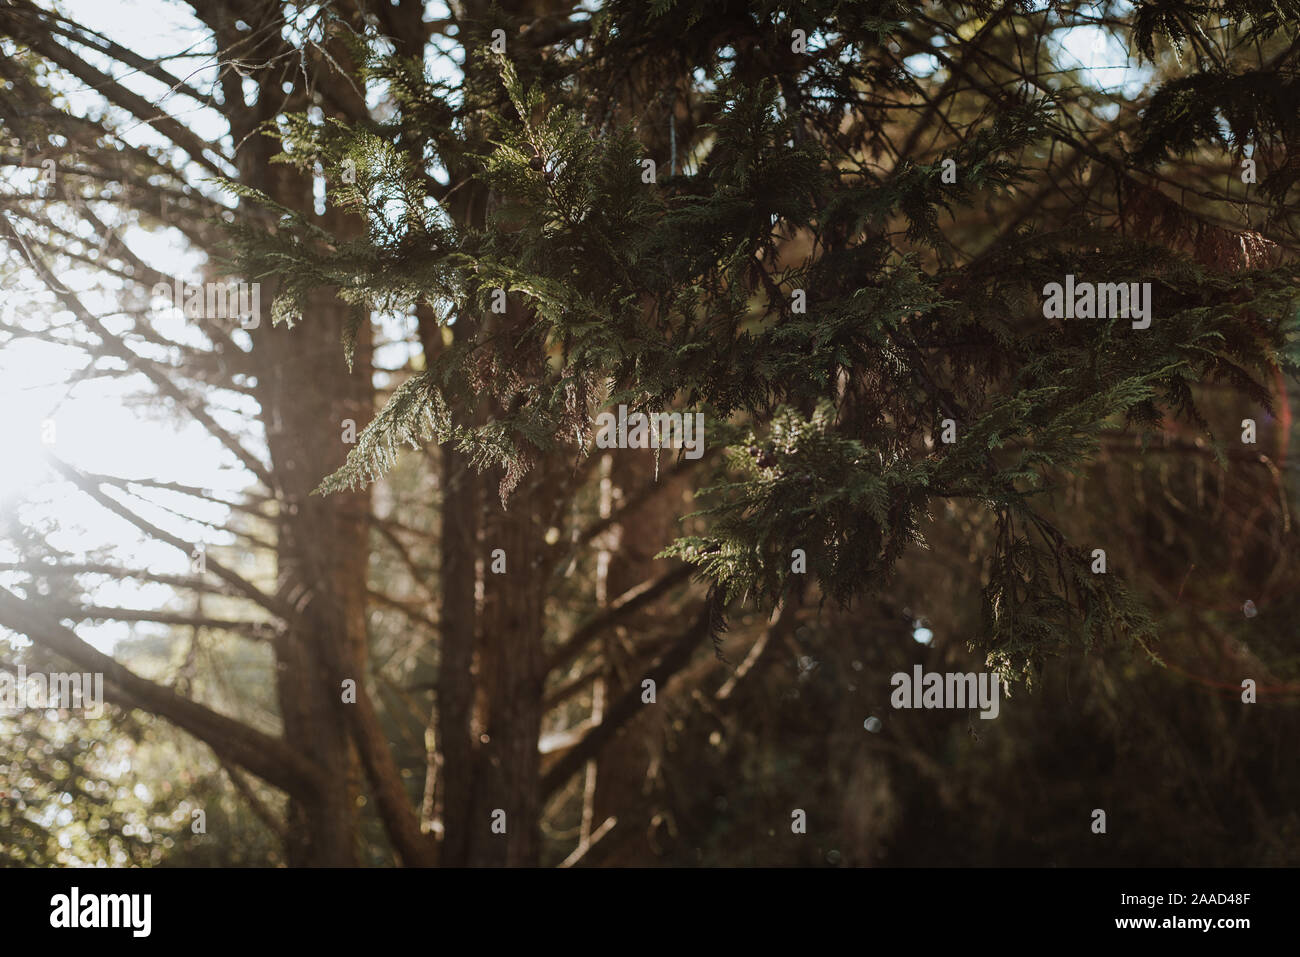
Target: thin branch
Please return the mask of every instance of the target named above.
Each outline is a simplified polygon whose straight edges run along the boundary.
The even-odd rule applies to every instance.
[[[543,802],[584,766],[587,760],[597,755],[621,727],[634,717],[641,707],[641,685],[632,685],[609,709],[603,721],[586,733],[576,745],[568,750],[543,773],[540,790]],[[653,680],[661,692],[668,680],[686,665],[694,651],[708,635],[715,611],[712,602],[705,602],[691,627],[659,657],[645,673],[645,678]]]
[[[47,611],[40,610],[34,602],[22,598],[0,586],[0,622],[64,658],[83,670],[104,675],[106,699],[125,708],[138,708],[163,717],[210,746],[219,757],[230,760],[277,787],[296,795],[311,795],[323,788],[318,767],[285,743],[179,695],[170,689],[141,677],[81,639]]]
[[[578,628],[571,636],[552,652],[546,664],[546,673],[565,667],[576,658],[592,639],[624,618],[657,598],[676,585],[688,579],[695,570],[694,566],[681,564],[655,579],[643,581],[614,599],[604,611]]]
[[[54,468],[75,485],[102,505],[153,537],[169,544],[188,555],[195,544],[187,542],[142,518],[98,488],[96,484],[78,470],[47,453],[47,459]],[[210,556],[205,556],[205,568],[233,586],[237,592],[286,621],[294,620],[295,615],[292,609],[273,596],[266,594],[254,585]]]

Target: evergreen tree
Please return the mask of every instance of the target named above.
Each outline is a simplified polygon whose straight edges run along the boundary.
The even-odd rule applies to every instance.
[[[428,20],[424,0],[297,7],[272,0],[193,5],[215,76],[209,88],[29,0],[1,7],[0,158],[20,173],[0,217],[6,267],[52,306],[5,328],[1,347],[37,335],[80,345],[90,374],[137,370],[158,402],[205,427],[250,476],[238,503],[177,483],[59,468],[68,486],[186,555],[192,545],[145,516],[183,494],[251,517],[223,523],[237,544],[185,577],[45,547],[43,530],[6,525],[0,622],[36,643],[20,660],[107,671],[114,709],[103,723],[17,719],[0,767],[27,794],[0,809],[8,860],[159,861],[158,836],[178,839],[164,860],[441,864],[624,863],[1295,863],[1290,713],[1239,704],[1242,676],[1258,676],[1261,703],[1295,693],[1295,549],[1286,389],[1294,380],[1297,9],[1288,2],[993,4],[850,2],[455,0]],[[106,210],[210,252],[233,219],[232,273],[277,290],[274,323],[237,333],[208,320],[169,328],[127,301],[105,319],[58,277],[92,265],[111,287],[147,293],[163,275],[107,225]],[[1039,688],[987,729],[964,714],[887,712],[890,675],[920,660],[1032,679]],[[603,447],[598,417],[618,411],[704,415],[704,456]],[[66,624],[104,617],[184,629],[104,656]],[[102,608],[95,587],[129,578],[167,585],[183,599],[164,609]],[[119,753],[145,787],[199,761],[185,790],[83,810],[107,783],[126,789]],[[198,802],[220,830],[251,835],[236,854],[188,836],[176,812]],[[1088,844],[1077,825],[1100,793],[1137,826]],[[1120,82],[1075,60],[1081,35],[1132,51]],[[57,157],[58,193],[31,193],[30,141]],[[47,829],[69,778],[85,781],[72,823]],[[68,77],[102,96],[102,107],[78,113],[59,99]],[[153,724],[140,748],[136,712],[163,716],[214,754]],[[229,140],[190,129],[191,104],[225,120]],[[777,832],[797,805],[817,824],[815,841]],[[80,746],[90,733],[112,737],[112,764]],[[156,151],[123,142],[142,123],[163,138]],[[170,92],[158,104],[133,89],[144,75]]]
[[[402,444],[453,443],[478,470],[497,469],[503,508],[532,469],[565,470],[590,451],[593,415],[604,408],[704,410],[712,448],[727,447],[700,530],[668,548],[713,583],[717,608],[746,596],[766,608],[803,589],[790,555],[802,548],[819,593],[843,603],[880,588],[938,502],[973,500],[992,518],[983,585],[985,624],[974,643],[1007,678],[1026,675],[1066,644],[1122,636],[1154,651],[1155,626],[1120,574],[1096,574],[1088,543],[1072,541],[1052,516],[1051,493],[1114,435],[1155,438],[1168,417],[1200,424],[1197,383],[1228,383],[1247,401],[1271,409],[1270,370],[1293,367],[1283,350],[1294,323],[1295,269],[1289,258],[1294,63],[1292,11],[1272,3],[1137,5],[1124,24],[1125,40],[1160,65],[1189,46],[1197,55],[1138,102],[1089,87],[1069,72],[1045,82],[1054,54],[1021,50],[1011,24],[1058,29],[1068,8],[946,4],[933,11],[890,2],[612,4],[581,23],[581,43],[492,45],[487,21],[461,24],[483,34],[458,89],[429,78],[422,63],[357,40],[366,78],[391,93],[394,110],[384,122],[318,124],[303,116],[280,125],[285,160],[338,181],[345,163],[356,168],[356,185],[334,188],[331,199],[365,219],[366,235],[344,242],[298,211],[278,207],[279,229],[239,234],[246,264],[284,276],[291,288],[275,305],[279,321],[304,320],[296,294],[330,283],[345,300],[379,310],[434,309],[453,342],[392,396],[322,492],[355,487],[385,472]],[[1159,188],[1191,172],[1177,158],[1195,151],[1229,167],[1247,149],[1278,162],[1255,190],[1197,191],[1204,200],[1181,206]],[[1047,287],[1069,276],[1082,283],[1150,284],[1150,326],[1102,307],[1067,318],[1044,310]],[[486,186],[489,210],[481,226],[450,215],[447,170]],[[1008,228],[962,243],[963,212],[982,203]],[[1245,194],[1262,212],[1227,226],[1227,204]],[[1074,205],[1067,179],[1082,166],[1088,169]],[[629,123],[613,119],[629,102],[645,112]],[[491,308],[501,289],[511,305],[500,317]],[[457,414],[488,398],[488,415]],[[927,58],[946,76],[916,75]]]

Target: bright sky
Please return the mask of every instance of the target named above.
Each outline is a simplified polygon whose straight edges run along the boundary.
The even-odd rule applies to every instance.
[[[188,574],[191,557],[166,544],[150,539],[62,481],[53,479],[43,460],[47,451],[85,471],[195,485],[232,500],[255,480],[229,452],[184,413],[169,412],[130,399],[151,390],[142,375],[72,383],[88,362],[84,351],[29,339],[0,349],[0,408],[7,410],[0,431],[0,515],[15,515],[22,526],[44,530],[48,543],[84,559],[89,550],[112,544],[116,565],[171,574]],[[146,0],[124,3],[72,0],[61,5],[74,18],[148,57],[184,49],[202,38],[199,24],[179,4]],[[230,544],[233,538],[220,530],[229,510],[197,499],[156,492],[144,492],[153,501],[163,503],[217,528],[182,519],[158,507],[137,508],[145,518],[192,543]],[[165,274],[194,280],[203,257],[187,251],[178,231],[150,233],[128,226],[121,235],[136,252]],[[112,71],[128,85],[187,121],[207,140],[217,141],[226,127],[217,114],[177,95],[166,99],[163,85],[141,76],[120,77],[120,68]],[[127,580],[100,584],[90,597],[96,604],[158,609],[175,597],[170,588]],[[0,307],[5,317],[35,331],[74,322],[68,313],[51,313],[51,303],[6,289]],[[129,325],[125,318],[110,319],[116,297],[95,291],[102,277],[86,269],[59,276],[67,287],[81,292],[86,305],[116,331]],[[82,637],[106,651],[129,632],[162,627],[115,622],[77,627]],[[204,89],[214,78],[210,55],[171,61],[169,68]],[[79,113],[96,107],[100,99],[70,79],[65,85],[70,110]],[[159,330],[170,337],[196,340],[181,316],[160,315]],[[161,142],[146,125],[123,129],[123,138],[135,145]],[[248,433],[245,419],[234,411],[216,415],[222,424]],[[12,176],[4,190],[32,189],[32,182]],[[121,362],[100,359],[96,369],[122,369]],[[0,584],[13,585],[17,576],[0,572]],[[0,547],[0,562],[19,558]],[[261,446],[255,434],[247,436],[254,450]],[[132,346],[147,354],[156,354],[136,341]],[[244,400],[243,412],[256,411],[250,400]]]

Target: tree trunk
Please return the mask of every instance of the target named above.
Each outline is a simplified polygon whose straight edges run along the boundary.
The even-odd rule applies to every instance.
[[[275,641],[278,689],[287,743],[323,768],[325,785],[319,794],[297,797],[290,803],[290,864],[317,865],[356,864],[356,810],[361,781],[350,736],[341,683],[347,677],[364,684],[367,653],[365,588],[368,560],[369,494],[361,491],[313,497],[311,491],[321,479],[342,464],[347,448],[340,439],[345,418],[363,425],[374,412],[370,394],[368,326],[362,326],[357,355],[358,371],[348,376],[339,342],[348,307],[325,291],[313,295],[311,316],[298,329],[261,329],[254,348],[261,360],[259,392],[279,494],[279,594],[301,612]]]
[[[369,494],[365,491],[313,497],[314,486],[343,462],[348,448],[342,441],[343,421],[351,418],[360,428],[373,416],[369,322],[363,322],[358,337],[354,372],[348,372],[340,342],[351,307],[339,301],[331,288],[313,292],[302,323],[292,330],[264,321],[251,332],[259,401],[278,499],[278,594],[298,612],[274,642],[278,693],[286,744],[321,767],[323,784],[317,791],[290,796],[286,857],[291,866],[356,865],[360,776],[342,696],[342,677],[363,685],[367,646],[366,596],[369,538]],[[255,75],[263,88],[255,106],[241,109],[245,97],[232,70],[223,80],[241,180],[290,208],[311,208],[312,183],[288,167],[270,164],[274,143],[254,130],[280,108],[301,108],[306,102],[281,104],[279,70],[268,68]],[[328,92],[332,108],[362,113],[363,107],[345,80],[331,75]],[[223,49],[245,38],[234,26],[237,10],[210,23]],[[357,224],[331,209],[322,219],[323,225],[344,235]],[[261,6],[246,12],[252,26],[279,15]]]
[[[541,727],[544,662],[542,647],[545,596],[544,529],[538,505],[548,499],[542,488],[549,483],[539,473],[538,480],[517,491],[508,510],[495,503],[486,510],[483,545],[488,568],[485,576],[480,651],[480,668],[484,700],[479,769],[474,805],[478,817],[472,821],[471,863],[475,865],[536,866],[540,849],[538,832],[540,755],[538,745]],[[494,833],[492,814],[505,811],[506,833]],[[498,574],[492,572],[493,554],[504,555],[506,572]]]

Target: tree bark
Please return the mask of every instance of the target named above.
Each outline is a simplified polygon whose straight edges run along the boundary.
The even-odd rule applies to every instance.
[[[278,594],[298,612],[274,642],[277,688],[287,744],[321,768],[322,785],[315,793],[290,798],[287,857],[292,866],[356,865],[357,811],[361,776],[343,700],[340,675],[357,681],[358,696],[365,693],[369,493],[362,491],[314,497],[312,489],[344,461],[343,420],[351,419],[361,426],[373,416],[369,321],[363,321],[357,339],[355,370],[349,374],[340,342],[352,307],[339,301],[331,288],[312,293],[302,323],[292,330],[265,322],[251,332],[259,402],[278,499]],[[236,75],[229,75],[224,84],[241,181],[294,209],[311,208],[311,183],[290,168],[270,164],[274,143],[254,131],[279,109],[306,107],[305,96],[296,90],[287,104],[281,104],[279,68],[266,67],[253,75],[262,88],[254,107],[238,108],[245,101]],[[221,49],[246,38],[232,22],[240,15],[254,28],[279,15],[262,4],[242,13],[209,10]],[[320,81],[334,104],[350,105],[356,116],[365,109],[348,83],[322,65]],[[330,209],[322,225],[345,235],[358,227]]]

